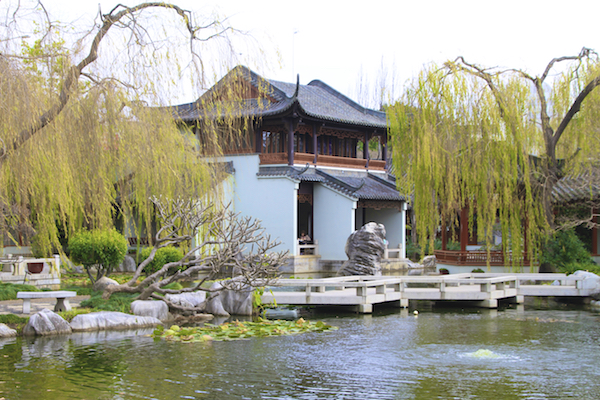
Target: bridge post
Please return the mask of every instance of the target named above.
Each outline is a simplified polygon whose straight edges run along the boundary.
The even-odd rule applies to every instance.
[[[494,299],[489,299],[485,300],[482,300],[477,302],[477,304],[479,307],[486,308],[497,308],[498,306],[498,300]]]
[[[368,304],[364,303],[366,304],[360,304],[357,306],[357,311],[360,313],[365,314],[369,314],[373,312],[373,306],[372,304]]]

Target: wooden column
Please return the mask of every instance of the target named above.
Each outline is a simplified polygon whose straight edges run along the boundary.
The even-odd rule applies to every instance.
[[[598,230],[597,226],[592,228],[592,233],[591,254],[594,255],[598,255]],[[599,217],[595,216],[593,217],[593,222],[597,224],[598,218]],[[592,212],[594,216],[598,211],[597,209],[593,209]]]
[[[294,138],[293,121],[289,119],[288,124],[288,165],[292,166],[294,163]]]
[[[262,153],[263,144],[263,140],[262,127],[260,126],[255,126],[255,149],[256,153]]]
[[[318,150],[317,131],[317,126],[315,125],[313,125],[313,138],[312,144],[313,142],[313,148],[314,158],[313,162],[316,166],[318,158],[318,153],[317,148]]]
[[[383,136],[382,145],[382,155],[383,161],[385,161],[387,167],[387,142],[388,138],[387,137],[387,133]]]
[[[466,251],[466,247],[468,243],[469,238],[468,225],[468,207],[464,206],[461,210],[460,219],[460,241],[461,251],[464,252]]]
[[[523,241],[524,245],[523,254],[523,258],[524,264],[528,264],[529,263],[528,256],[528,238],[527,240],[528,234],[528,218],[526,217],[523,224],[523,230],[524,234]]]
[[[369,164],[369,142],[369,133],[367,132],[365,132],[364,137],[363,156],[363,157],[366,161],[366,163],[365,167],[368,168]]]
[[[443,251],[447,250],[447,234],[445,220],[446,219],[442,218],[441,225],[441,250],[443,250]]]

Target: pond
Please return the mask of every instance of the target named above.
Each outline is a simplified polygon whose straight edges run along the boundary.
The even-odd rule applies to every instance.
[[[48,338],[0,340],[0,398],[11,399],[338,399],[429,399],[433,398],[476,399],[591,399],[600,397],[600,314],[585,308],[562,307],[544,308],[529,306],[500,310],[436,308],[423,304],[419,314],[391,308],[376,308],[374,315],[315,313],[310,319],[318,319],[339,327],[337,331],[239,341],[188,344],[156,341],[146,335],[151,331],[105,332]]]

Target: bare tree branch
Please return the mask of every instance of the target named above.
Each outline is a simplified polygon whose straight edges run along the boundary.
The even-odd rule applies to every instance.
[[[137,13],[143,10],[153,8],[162,8],[175,11],[182,19],[190,35],[190,40],[197,39],[196,32],[202,28],[196,27],[192,24],[191,12],[174,5],[161,2],[147,2],[130,7],[120,4],[116,6],[107,14],[101,15],[102,23],[91,44],[87,56],[81,60],[78,64],[73,66],[66,72],[60,93],[58,95],[55,103],[32,122],[30,126],[22,130],[12,142],[6,144],[7,149],[0,152],[0,162],[6,158],[10,152],[16,151],[18,149],[38,132],[53,121],[62,111],[68,102],[76,83],[84,71],[84,69],[97,60],[99,47],[102,41],[109,31],[113,26],[121,23],[125,18],[129,17],[134,18]]]
[[[273,251],[280,243],[271,239],[265,232],[259,221],[248,217],[242,217],[230,211],[228,207],[218,210],[211,206],[204,206],[199,201],[182,199],[170,200],[155,198],[153,200],[161,223],[161,227],[155,237],[155,244],[148,258],[139,265],[132,279],[125,284],[108,286],[103,295],[106,299],[116,292],[139,293],[139,299],[155,298],[168,294],[190,293],[198,291],[213,293],[226,289],[233,290],[243,290],[249,287],[264,286],[270,284],[278,275],[279,268],[287,257],[287,252],[279,252]],[[190,245],[189,249],[180,260],[168,263],[138,283],[144,269],[154,258],[158,249],[173,244]],[[198,276],[202,276],[201,281],[190,287],[177,290],[163,288],[172,282],[193,280]],[[213,289],[202,286],[206,282],[223,276],[223,274],[235,275],[235,279],[222,281],[219,289]],[[174,311],[191,312],[190,309],[168,303]],[[203,312],[202,306],[192,311]]]

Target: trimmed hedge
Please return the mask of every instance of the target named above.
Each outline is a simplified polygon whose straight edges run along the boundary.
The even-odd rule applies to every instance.
[[[123,235],[113,229],[105,230],[83,231],[76,234],[69,239],[69,250],[71,259],[74,263],[83,265],[89,273],[89,269],[93,266],[98,267],[98,274],[96,280],[105,275],[109,275],[111,271],[123,261],[127,252],[127,241]]]
[[[153,260],[144,268],[145,275],[150,275],[156,272],[162,268],[165,264],[178,261],[183,258],[183,252],[179,248],[169,246],[158,249]],[[142,262],[148,258],[153,248],[149,247],[143,249],[140,253],[140,258]]]

